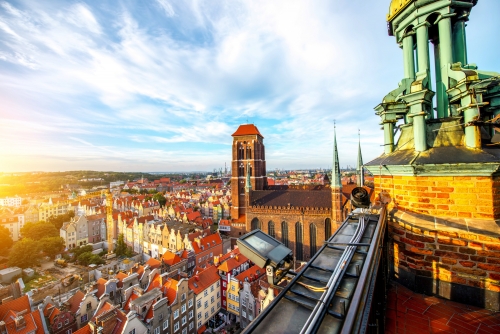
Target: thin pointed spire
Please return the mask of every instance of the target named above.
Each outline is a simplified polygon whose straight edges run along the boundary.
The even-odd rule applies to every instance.
[[[358,128],[358,151],[357,170],[357,185],[359,186],[363,186],[364,184],[364,179],[363,162],[361,149],[360,136],[360,131]]]
[[[335,120],[334,122],[334,147],[333,158],[332,173],[331,188],[342,188],[341,177],[339,162],[337,145],[336,136],[336,129]]]
[[[247,163],[247,169],[246,180],[245,191],[248,192],[252,189],[250,178],[250,170],[251,166],[250,163]]]

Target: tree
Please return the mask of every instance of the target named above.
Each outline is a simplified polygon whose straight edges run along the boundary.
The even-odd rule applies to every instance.
[[[58,230],[61,229],[62,226],[64,222],[67,222],[71,220],[75,215],[74,211],[69,211],[68,213],[60,215],[54,216],[52,216],[48,218],[48,222],[52,223]]]
[[[10,233],[8,229],[3,226],[0,226],[0,253],[5,254],[8,249],[13,246],[13,241],[10,235]]]
[[[78,256],[78,262],[80,265],[87,266],[91,264],[104,264],[105,262],[100,256],[96,254],[92,254],[91,252],[84,252]]]
[[[127,251],[127,246],[124,240],[124,234],[122,233],[121,232],[118,236],[117,242],[115,250],[116,255],[119,256],[125,255],[126,249]]]
[[[93,247],[90,245],[87,245],[83,246],[77,247],[71,250],[71,251],[75,256],[76,258],[83,253],[90,252],[94,251],[93,250]]]
[[[64,239],[60,237],[47,237],[49,238],[44,238],[40,240],[40,245],[41,249],[45,254],[53,259],[55,256],[63,251],[65,247]]]
[[[156,201],[158,201],[161,207],[164,207],[166,203],[166,199],[164,195],[162,193],[158,192],[153,196],[153,200]]]
[[[10,252],[9,256],[8,265],[11,266],[16,266],[22,268],[28,268],[37,265],[39,260],[40,246],[39,242],[28,238],[25,238],[15,243]]]
[[[21,234],[23,238],[29,238],[35,240],[40,240],[44,238],[51,237],[59,236],[59,231],[52,223],[41,221],[37,223],[26,223],[21,229]]]

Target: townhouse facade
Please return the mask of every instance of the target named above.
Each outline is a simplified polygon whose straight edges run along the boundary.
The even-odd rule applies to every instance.
[[[196,272],[189,280],[189,288],[194,291],[196,302],[195,310],[196,318],[196,330],[198,330],[204,326],[206,326],[209,320],[213,318],[221,309],[221,298],[220,283],[221,279],[215,266],[211,266],[200,272]]]

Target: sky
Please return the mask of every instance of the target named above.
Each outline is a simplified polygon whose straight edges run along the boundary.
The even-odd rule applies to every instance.
[[[60,1],[0,1],[0,172],[88,170],[161,172],[180,171],[209,171],[230,166],[232,135],[240,123],[254,123],[264,135],[267,169],[331,168],[334,124],[335,119],[340,163],[343,167],[356,164],[359,128],[364,161],[369,161],[383,153],[383,133],[373,109],[388,92],[396,88],[403,75],[402,53],[393,37],[388,36],[385,20],[390,0],[252,0]],[[480,69],[500,72],[499,20],[500,0],[480,0],[472,11],[467,29],[469,63],[476,63]]]

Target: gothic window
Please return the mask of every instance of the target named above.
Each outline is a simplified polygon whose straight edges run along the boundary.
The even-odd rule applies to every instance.
[[[287,247],[289,247],[288,228],[288,226],[287,222],[283,221],[281,224],[282,234],[282,243]]]
[[[261,229],[260,222],[258,219],[259,218],[254,218],[251,222],[251,230],[260,229]]]
[[[275,226],[273,221],[269,221],[268,224],[268,234],[272,237],[274,238],[275,236]]]
[[[238,169],[238,176],[244,176],[244,165],[242,164],[241,163]]]
[[[325,241],[329,239],[330,238],[332,233],[331,230],[331,220],[330,218],[326,218],[325,221]]]
[[[240,145],[238,149],[238,160],[243,160],[244,158],[244,149],[242,145]]]
[[[302,223],[298,222],[295,224],[296,236],[296,259],[299,260],[303,260],[303,227]]]
[[[317,250],[317,245],[316,238],[317,234],[316,231],[316,227],[312,222],[310,225],[310,257],[312,258],[314,254],[315,254]]]
[[[246,149],[247,154],[246,159],[252,159],[251,154],[251,148],[248,146]]]

